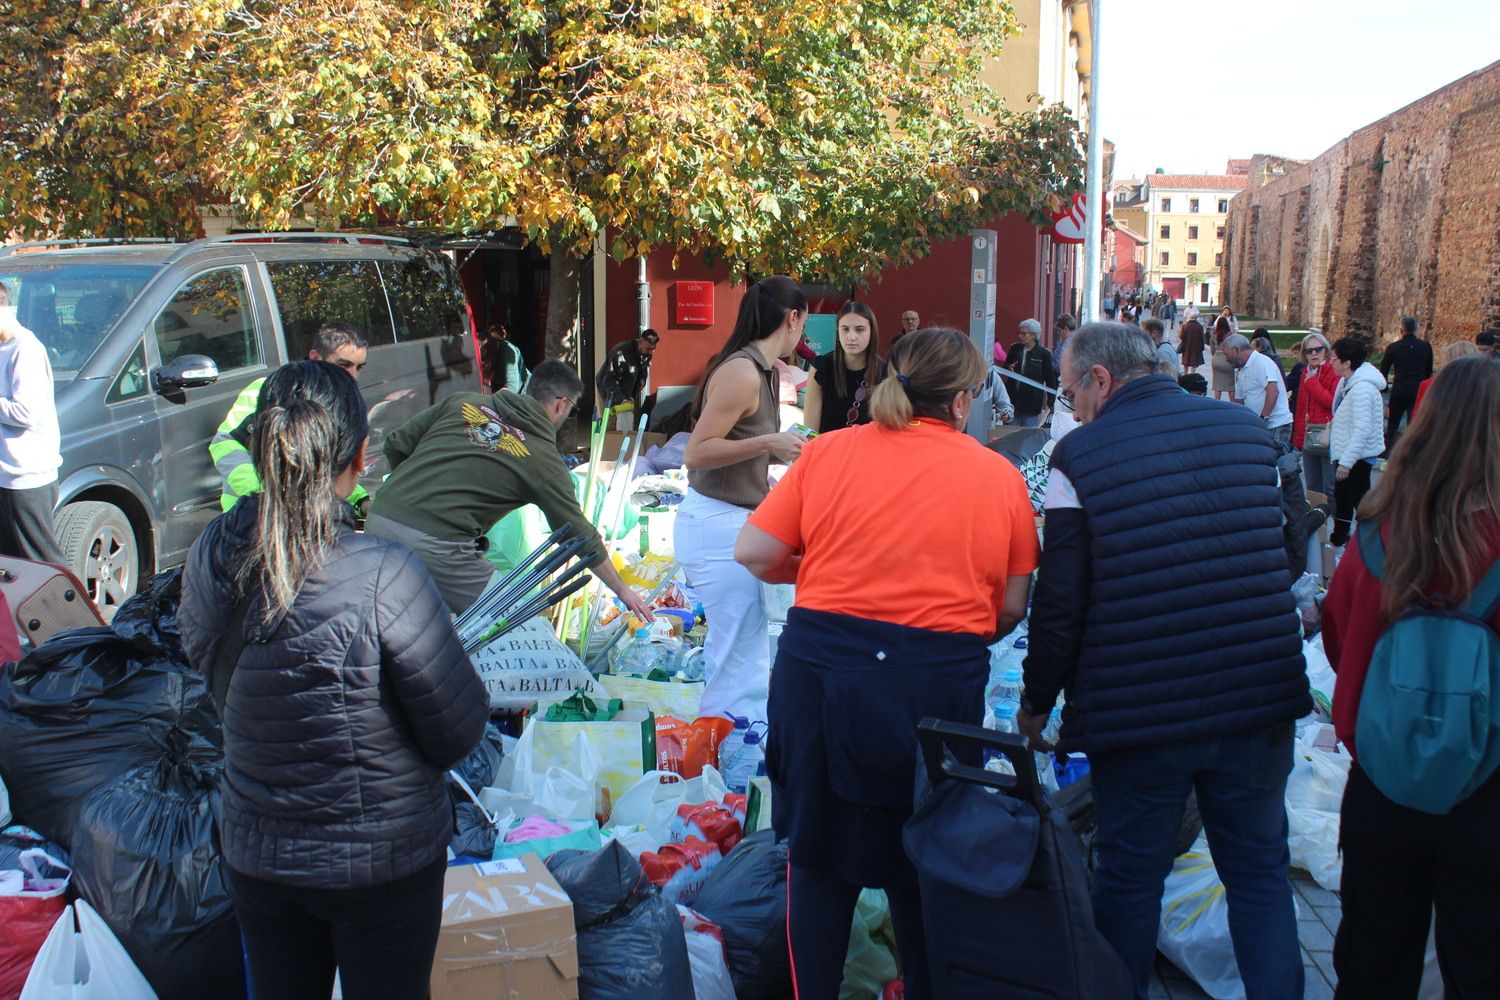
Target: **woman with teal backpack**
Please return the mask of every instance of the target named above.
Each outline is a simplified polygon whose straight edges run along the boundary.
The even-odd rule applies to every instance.
[[[1333,706],[1336,733],[1354,758],[1343,802],[1341,827],[1343,919],[1333,951],[1339,998],[1374,1000],[1417,997],[1431,915],[1436,912],[1436,946],[1448,999],[1500,997],[1500,854],[1494,849],[1500,825],[1500,714],[1500,532],[1500,363],[1475,356],[1446,365],[1431,387],[1430,400],[1394,449],[1383,477],[1359,508],[1359,529],[1333,578],[1324,608],[1324,647],[1338,674]]]

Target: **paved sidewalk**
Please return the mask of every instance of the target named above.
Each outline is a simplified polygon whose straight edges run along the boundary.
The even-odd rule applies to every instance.
[[[1333,941],[1341,916],[1341,906],[1337,895],[1322,888],[1304,872],[1293,868],[1292,879],[1299,909],[1299,936],[1301,943],[1306,982],[1303,1000],[1331,1000],[1335,981],[1332,964]],[[1182,972],[1159,954],[1150,995],[1153,1000],[1205,1000],[1209,996]]]

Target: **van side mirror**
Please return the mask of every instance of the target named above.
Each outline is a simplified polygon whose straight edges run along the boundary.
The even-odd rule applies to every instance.
[[[216,362],[208,356],[196,354],[182,355],[152,372],[152,384],[157,393],[174,393],[185,389],[202,387],[215,383],[220,377]]]

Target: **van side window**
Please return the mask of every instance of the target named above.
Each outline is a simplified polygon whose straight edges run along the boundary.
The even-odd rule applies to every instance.
[[[148,386],[148,375],[143,343],[138,343],[107,393],[105,399],[106,404],[113,404],[146,395]]]
[[[397,340],[401,342],[445,337],[456,338],[467,335],[467,324],[463,293],[455,275],[450,270],[444,257],[424,254],[420,256],[382,263],[381,268],[395,314]]]
[[[391,315],[376,263],[372,260],[325,260],[321,261],[274,261],[264,264],[270,277],[286,339],[287,356],[290,361],[304,358],[319,327],[326,321],[339,320],[353,324],[364,332],[371,348],[395,343]]]
[[[187,354],[206,355],[215,361],[221,373],[262,364],[260,344],[257,336],[244,273],[238,266],[210,271],[196,276],[183,286],[156,319],[154,329],[163,365]]]

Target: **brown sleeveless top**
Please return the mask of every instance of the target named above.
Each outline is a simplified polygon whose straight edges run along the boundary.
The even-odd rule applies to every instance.
[[[689,486],[700,494],[737,506],[749,509],[755,508],[768,492],[767,480],[770,455],[761,455],[754,458],[720,468],[697,470],[690,469],[688,474]],[[753,343],[725,358],[725,362],[738,357],[748,357],[760,370],[761,380],[759,406],[752,414],[743,418],[724,436],[726,440],[740,440],[778,432],[779,426],[778,388],[779,378],[773,366],[762,355],[757,345]]]

